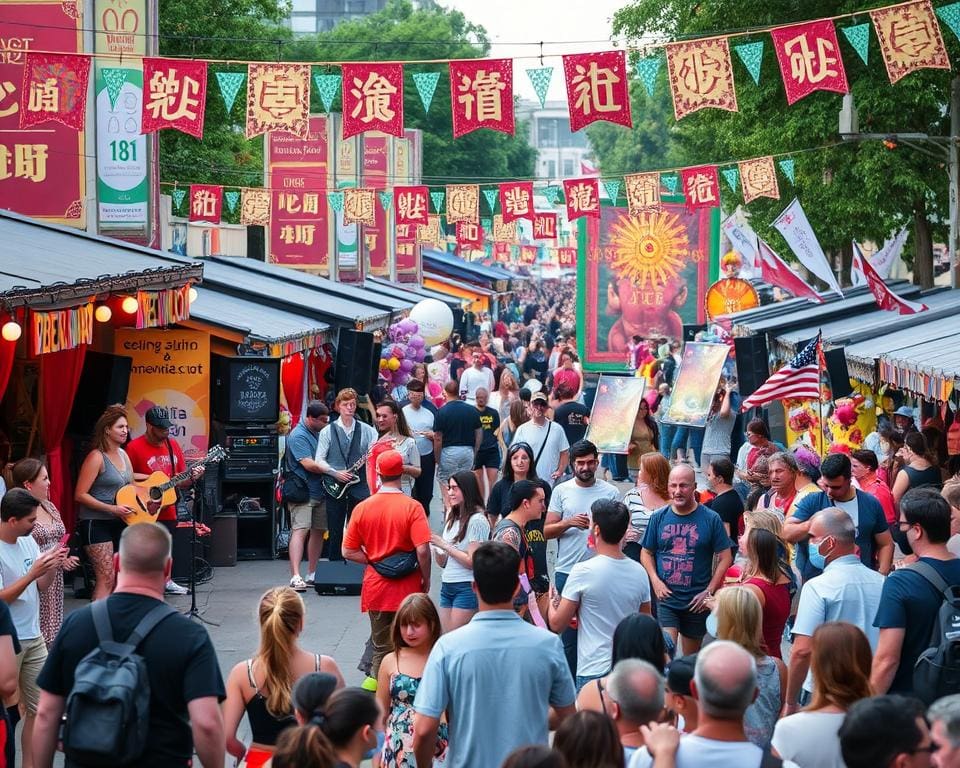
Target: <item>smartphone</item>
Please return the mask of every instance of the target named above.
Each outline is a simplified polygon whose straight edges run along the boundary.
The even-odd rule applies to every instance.
[[[59,543],[59,547],[62,548],[68,547],[71,536],[71,534],[67,532],[61,539]]]

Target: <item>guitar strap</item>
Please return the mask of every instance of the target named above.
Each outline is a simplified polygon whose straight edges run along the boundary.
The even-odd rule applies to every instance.
[[[168,437],[166,441],[170,462],[170,478],[177,474],[175,459],[170,439]],[[179,487],[174,488],[176,496],[178,502],[183,499]]]

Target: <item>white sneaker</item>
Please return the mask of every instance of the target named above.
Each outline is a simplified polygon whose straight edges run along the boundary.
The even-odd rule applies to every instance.
[[[306,584],[300,575],[295,575],[297,576],[292,577],[289,583],[290,588],[291,588],[298,592],[303,592],[307,591],[307,586]]]
[[[165,594],[172,595],[185,595],[189,594],[189,589],[178,584],[172,580],[169,580],[165,586]]]

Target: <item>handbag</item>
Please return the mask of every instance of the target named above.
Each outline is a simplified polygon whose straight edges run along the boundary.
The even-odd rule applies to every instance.
[[[379,561],[370,563],[371,567],[380,575],[389,579],[400,579],[420,569],[416,551],[412,551],[395,553],[384,558]]]

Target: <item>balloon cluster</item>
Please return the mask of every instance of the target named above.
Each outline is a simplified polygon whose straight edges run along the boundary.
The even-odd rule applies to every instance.
[[[410,379],[415,364],[423,361],[427,353],[425,340],[418,334],[419,328],[418,323],[409,318],[396,322],[390,326],[387,334],[388,342],[383,345],[380,362],[380,377],[388,383],[396,385],[405,385]]]

